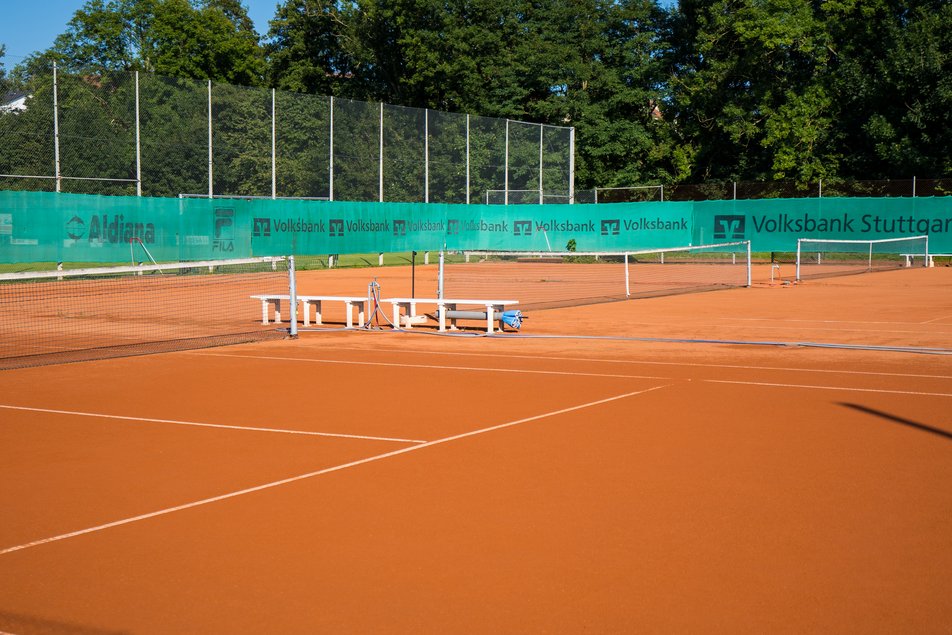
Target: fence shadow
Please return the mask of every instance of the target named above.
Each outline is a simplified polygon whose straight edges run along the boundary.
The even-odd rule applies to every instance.
[[[907,419],[865,406],[857,404],[844,402],[839,402],[838,405],[878,417],[896,423],[935,435],[944,438],[948,440],[952,440],[952,432]]]

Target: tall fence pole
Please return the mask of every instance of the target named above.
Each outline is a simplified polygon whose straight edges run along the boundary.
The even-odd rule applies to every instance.
[[[142,197],[142,176],[141,153],[141,137],[140,114],[140,97],[139,72],[135,70],[135,128],[136,150],[136,196]]]
[[[429,108],[425,109],[424,144],[425,189],[425,202],[430,203],[429,184]]]
[[[56,179],[55,191],[60,193],[61,189],[60,150],[58,111],[58,81],[57,66],[54,61],[53,68],[53,104],[54,126],[54,141],[55,181]]]
[[[379,148],[378,171],[378,198],[379,202],[384,202],[384,104],[380,101],[379,110]]]
[[[539,203],[541,206],[544,202],[543,191],[543,143],[544,125],[540,124],[539,127],[539,174],[538,178],[539,188]]]
[[[575,127],[570,128],[569,157],[569,202],[574,205],[575,201]]]
[[[329,200],[334,202],[334,116],[334,97],[330,96],[329,119]]]
[[[271,130],[271,159],[272,169],[271,171],[272,199],[277,199],[277,183],[276,160],[276,91],[272,87],[271,96],[272,115]]]
[[[214,195],[213,186],[213,148],[212,109],[212,82],[209,78],[207,86],[208,114],[208,197],[212,199]]]
[[[509,205],[509,119],[506,119],[505,138],[504,172],[504,204]]]
[[[912,181],[912,197],[916,197],[916,176],[913,176]]]
[[[470,189],[471,185],[470,180],[470,116],[468,113],[466,116],[466,205],[470,204],[470,195],[471,197]]]

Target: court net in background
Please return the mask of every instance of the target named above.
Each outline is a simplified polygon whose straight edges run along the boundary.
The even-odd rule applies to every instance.
[[[740,241],[710,245],[629,252],[513,252],[471,251],[463,253],[464,263],[443,263],[440,272],[440,288],[444,298],[494,299],[518,299],[521,309],[537,309],[589,304],[637,298],[746,286],[750,285],[750,241]]]
[[[0,274],[0,369],[13,368],[207,347],[286,336],[274,325],[261,325],[261,303],[248,297],[257,294],[288,294],[293,272],[293,261],[282,258],[255,258],[125,267],[105,267],[44,272]]]
[[[928,236],[909,237],[873,240],[837,240],[800,238],[797,242],[796,265],[796,280],[847,275],[912,266],[916,261],[926,267],[929,263],[928,250]]]

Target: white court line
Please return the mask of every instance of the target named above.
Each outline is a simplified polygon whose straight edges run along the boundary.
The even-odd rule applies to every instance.
[[[217,502],[358,466],[429,447],[495,431],[541,419],[568,413],[643,394],[668,387],[664,385],[630,392],[492,426],[439,439],[323,469],[212,497],[92,527],[30,542],[0,550],[0,556],[29,548],[137,522]]]
[[[336,433],[280,429],[195,422],[141,417],[126,416],[84,412],[8,405],[0,404],[0,408],[4,409],[37,412],[87,417],[173,424],[177,425],[251,431],[340,438],[422,444],[425,440],[417,440],[359,435]]]
[[[829,386],[807,385],[743,381],[704,379],[703,382],[714,383],[759,386],[809,389],[875,393],[893,394],[917,396],[952,397],[952,393],[941,393],[879,389]]]
[[[922,323],[916,322],[892,321],[875,321],[853,320],[831,320],[809,319],[785,318],[776,318],[766,317],[762,318],[750,317],[723,317],[717,319],[731,321],[759,321],[780,322],[803,323],[842,324],[879,324],[902,325],[912,326]]]
[[[562,361],[625,364],[635,364],[734,369],[836,374],[923,378],[952,380],[952,374],[934,375],[927,374],[899,373],[829,369],[818,369],[745,365],[719,364],[687,362],[674,362],[651,360],[636,360],[554,356],[483,353],[471,352],[431,351],[415,349],[369,349],[346,347],[321,347],[321,351],[336,350],[352,352],[418,354],[485,357]],[[193,352],[182,352],[186,354],[196,354]]]
[[[952,316],[943,316],[929,320],[924,321],[919,324],[929,324],[940,321],[941,320],[945,320],[951,318],[952,318]]]
[[[662,380],[671,379],[666,377],[632,375],[542,370],[499,368],[473,367],[423,364],[411,364],[388,362],[379,362],[348,360],[332,360],[312,358],[286,357],[243,354],[215,353],[203,352],[193,354],[203,356],[255,359],[277,361],[289,361],[330,364],[394,367],[445,370],[512,373],[527,374],[560,375],[564,376]]]

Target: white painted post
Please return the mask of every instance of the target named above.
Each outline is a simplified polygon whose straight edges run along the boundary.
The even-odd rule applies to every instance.
[[[276,92],[274,88],[272,88],[272,109],[271,144],[272,182],[272,199],[276,199],[277,188],[276,185]]]
[[[334,201],[334,97],[330,96],[329,123],[329,193],[328,197],[330,201]]]
[[[570,130],[569,168],[569,200],[570,204],[575,204],[575,129],[573,126]]]
[[[509,126],[510,122],[508,118],[506,121],[505,140],[504,172],[504,204],[509,205]]]
[[[139,72],[135,70],[135,126],[136,148],[136,195],[140,198],[142,195],[141,146],[140,111],[140,99],[139,76]]]
[[[470,116],[468,113],[466,116],[466,205],[470,204]]]
[[[539,127],[540,132],[539,139],[539,175],[538,179],[539,187],[539,203],[540,205],[544,204],[543,187],[543,143],[544,125],[540,124]]]
[[[379,148],[378,171],[378,201],[383,203],[384,199],[384,105],[382,101],[379,106]]]
[[[213,199],[213,139],[212,116],[212,82],[209,78],[207,86],[208,98],[208,197]]]
[[[425,202],[429,203],[430,199],[429,190],[429,129],[428,125],[429,121],[429,109],[425,109],[425,128],[424,130],[425,142],[424,146],[425,152],[424,160],[425,164]]]
[[[54,125],[54,146],[55,178],[56,181],[55,192],[61,192],[61,176],[60,153],[59,127],[58,114],[58,75],[56,62],[53,63],[53,103]]]

